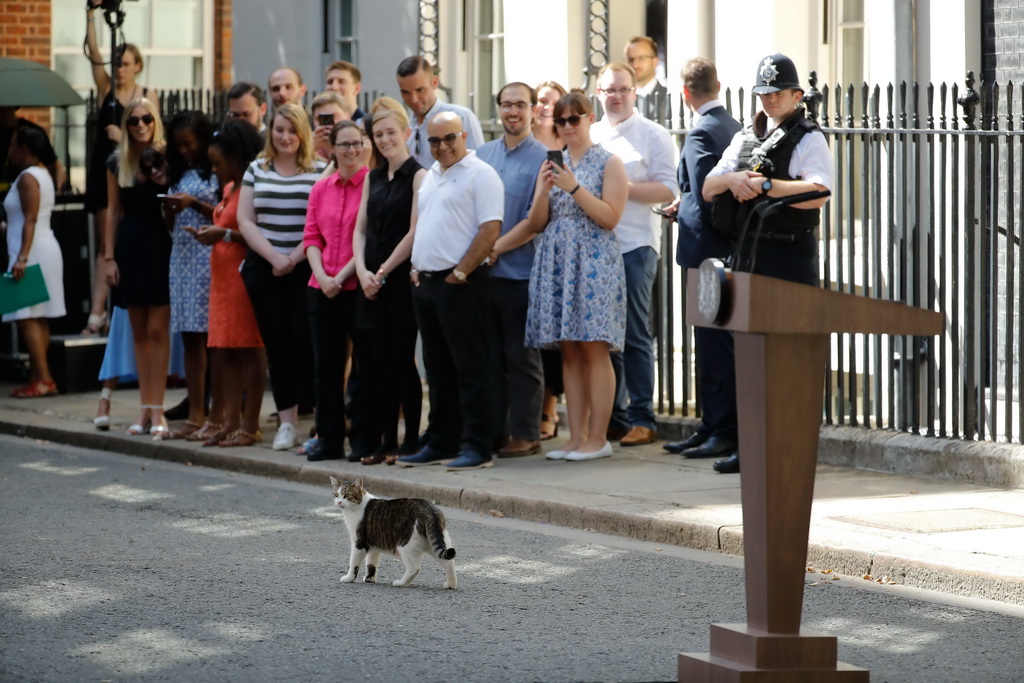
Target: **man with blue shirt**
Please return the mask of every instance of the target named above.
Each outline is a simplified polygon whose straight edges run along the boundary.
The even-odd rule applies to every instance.
[[[534,187],[541,165],[546,158],[547,148],[532,136],[532,112],[537,102],[536,92],[525,83],[513,82],[504,86],[496,97],[504,132],[503,136],[484,145],[478,151],[478,157],[494,168],[503,181],[505,192],[505,208],[501,234],[491,254],[497,258],[491,269],[491,305],[496,336],[498,389],[495,395],[497,437],[499,441],[509,440],[498,451],[498,458],[527,456],[540,451],[540,418],[543,396],[543,371],[540,350],[525,347],[524,338],[529,298],[529,281],[535,248],[532,239],[536,233],[522,230],[509,234],[515,227],[525,223],[531,205]]]
[[[591,127],[592,140],[620,158],[625,166],[629,182],[628,201],[615,232],[623,257],[627,294],[627,313],[625,343],[622,353],[611,354],[617,385],[615,403],[608,433],[608,440],[620,440],[621,446],[636,446],[654,442],[657,438],[653,408],[654,388],[654,346],[650,317],[653,286],[658,266],[660,241],[660,219],[651,212],[652,206],[674,201],[678,187],[676,176],[677,153],[669,135],[663,127],[643,117],[636,108],[636,74],[631,66],[613,61],[601,68],[597,77],[598,97],[604,109],[604,117]]]
[[[409,144],[412,154],[423,167],[429,169],[434,162],[430,147],[427,141],[429,124],[440,112],[455,112],[461,120],[467,149],[476,150],[485,143],[481,126],[475,114],[467,108],[455,104],[439,101],[436,94],[439,81],[433,66],[423,56],[409,56],[399,64],[396,76],[402,99],[412,112],[411,126],[413,134]]]

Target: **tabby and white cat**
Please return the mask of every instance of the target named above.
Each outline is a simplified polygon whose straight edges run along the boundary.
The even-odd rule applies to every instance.
[[[340,482],[331,476],[334,504],[342,510],[352,543],[349,572],[340,579],[347,583],[355,580],[362,564],[366,561],[365,582],[376,582],[376,571],[383,551],[399,557],[405,566],[405,575],[392,583],[396,586],[408,586],[419,573],[424,555],[431,555],[445,570],[447,577],[444,588],[455,589],[457,584],[454,559],[456,553],[447,531],[444,515],[439,508],[424,499],[380,499],[365,491],[361,477],[351,482]]]

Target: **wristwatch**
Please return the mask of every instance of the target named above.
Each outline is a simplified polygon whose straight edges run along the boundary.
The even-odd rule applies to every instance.
[[[772,179],[768,178],[763,181],[761,188],[766,195],[773,187]]]
[[[464,283],[467,279],[467,275],[463,272],[456,269],[451,272],[457,280]]]

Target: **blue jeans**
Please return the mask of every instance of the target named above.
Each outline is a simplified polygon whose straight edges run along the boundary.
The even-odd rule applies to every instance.
[[[654,345],[650,322],[650,311],[653,288],[659,260],[657,252],[652,247],[642,247],[623,254],[627,295],[627,312],[625,342],[623,351],[611,355],[616,378],[616,396],[610,426],[619,429],[627,429],[633,426],[642,426],[655,430],[655,418],[653,410],[654,384]]]

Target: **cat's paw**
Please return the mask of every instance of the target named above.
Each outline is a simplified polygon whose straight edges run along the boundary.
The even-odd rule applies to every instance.
[[[392,582],[392,586],[403,587],[409,585],[406,581],[404,583],[402,579],[399,579]]]
[[[443,585],[442,587],[446,589],[454,590],[457,587],[455,583],[450,583],[446,581]]]
[[[356,576],[354,573],[349,573],[342,576],[340,580],[343,583],[351,583],[355,580]]]
[[[376,583],[377,580],[375,575],[366,575],[363,580],[363,582],[368,583]]]

